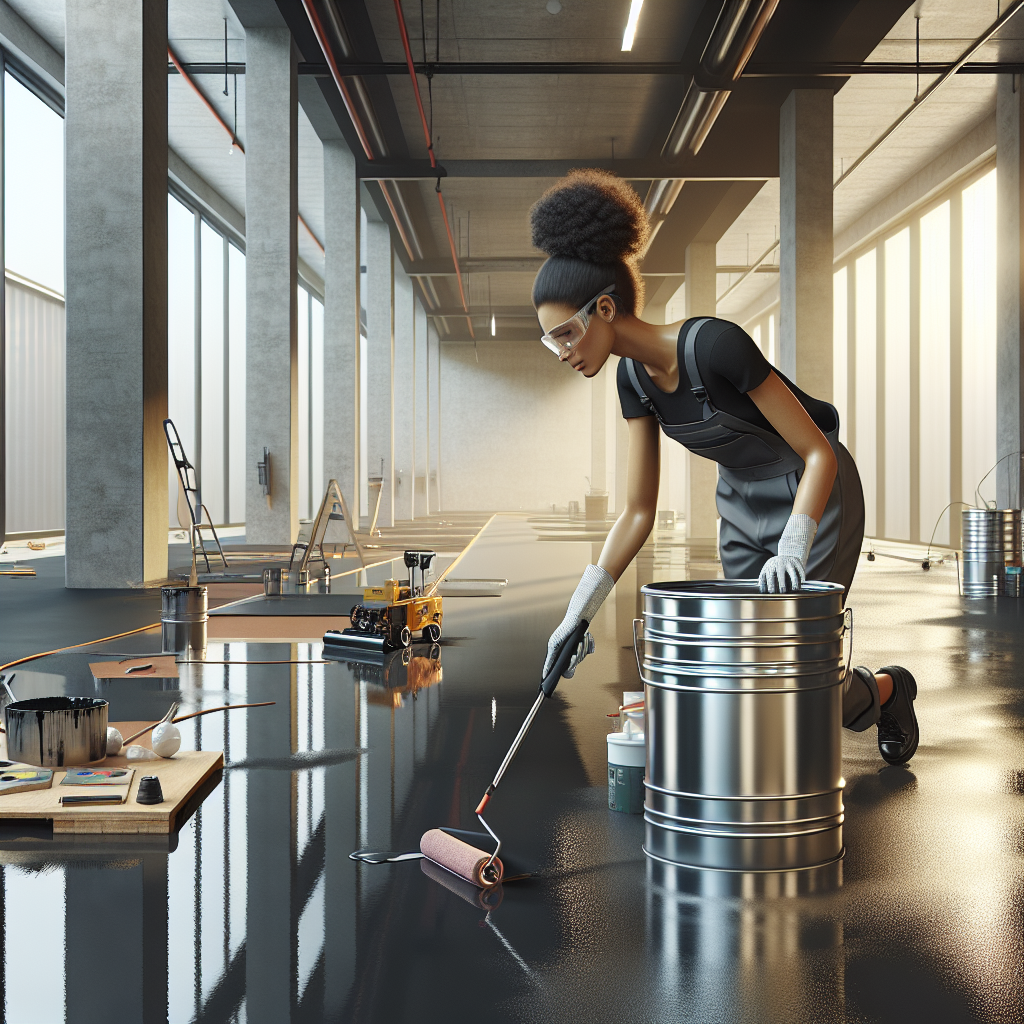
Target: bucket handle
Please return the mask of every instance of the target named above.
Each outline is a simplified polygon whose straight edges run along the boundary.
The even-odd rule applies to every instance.
[[[640,618],[634,618],[633,623],[634,652],[640,679],[643,680],[643,673],[641,661],[640,645],[644,643],[643,626],[643,620]]]
[[[853,635],[854,622],[853,611],[852,607],[847,607],[844,611],[844,617],[843,636],[847,646],[845,671],[843,677],[844,682],[849,674],[852,663]]]

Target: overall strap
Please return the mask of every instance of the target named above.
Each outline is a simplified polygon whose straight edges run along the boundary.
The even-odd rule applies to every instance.
[[[713,318],[706,317],[694,320],[688,329],[684,341],[684,365],[689,380],[691,392],[699,403],[706,404],[713,410],[714,409],[700,375],[695,354],[695,342],[700,329]]]
[[[644,391],[640,382],[635,368],[635,364],[633,358],[626,358],[625,361],[627,373],[631,384],[645,408],[653,408],[651,401]]]

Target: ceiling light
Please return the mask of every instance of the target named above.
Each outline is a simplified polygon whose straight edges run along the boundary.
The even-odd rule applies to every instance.
[[[630,51],[632,48],[638,21],[643,4],[643,0],[631,0],[630,9],[622,41],[621,51]]]
[[[556,15],[562,10],[562,6],[559,0],[548,0],[546,7],[549,14]]]
[[[490,324],[491,336],[494,337],[496,336],[496,320],[494,315],[492,313]]]

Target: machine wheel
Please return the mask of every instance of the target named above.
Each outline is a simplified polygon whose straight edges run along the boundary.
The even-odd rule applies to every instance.
[[[440,639],[441,633],[441,628],[439,624],[435,623],[428,623],[423,629],[423,635],[430,643],[435,643]]]
[[[411,632],[407,626],[403,626],[399,634],[399,642],[401,647],[408,648],[411,643]]]

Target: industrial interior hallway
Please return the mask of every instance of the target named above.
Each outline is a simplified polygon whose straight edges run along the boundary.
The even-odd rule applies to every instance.
[[[871,733],[844,733],[845,854],[836,869],[744,897],[724,892],[718,872],[698,872],[685,892],[647,882],[641,816],[608,811],[605,738],[623,691],[638,688],[631,633],[637,583],[715,575],[717,565],[670,530],[658,530],[593,623],[598,649],[546,704],[493,803],[489,821],[504,841],[507,874],[532,874],[485,894],[418,860],[372,866],[348,858],[356,850],[413,851],[423,831],[440,824],[478,830],[472,811],[535,695],[546,637],[599,541],[567,518],[506,514],[496,517],[461,565],[466,577],[509,579],[501,598],[449,599],[440,648],[416,644],[408,666],[397,652],[383,665],[320,661],[321,644],[209,644],[208,665],[181,665],[179,679],[94,683],[85,654],[64,653],[16,670],[19,694],[103,695],[113,720],[156,720],[175,699],[187,710],[239,701],[276,701],[274,706],[182,724],[184,747],[223,746],[227,766],[220,784],[176,837],[56,836],[42,829],[5,825],[0,847],[7,898],[3,981],[9,1022],[63,1020],[64,1006],[101,1008],[111,999],[108,973],[97,969],[97,946],[117,950],[117,1004],[138,1009],[134,1020],[388,1022],[779,1022],[1017,1021],[1023,1016],[1024,808],[1021,601],[960,599],[955,566],[861,559],[853,591],[855,662],[878,667],[898,649],[920,683],[921,748],[907,767],[884,766]],[[94,598],[41,575],[35,580],[0,580],[0,615],[8,616],[28,591],[68,597],[49,641],[77,641]],[[146,618],[128,596],[85,624],[98,636],[107,624]],[[157,650],[157,636],[145,634],[105,645],[121,657]],[[281,659],[312,663],[287,665],[217,665],[215,661]],[[31,991],[17,982],[31,968]]]

